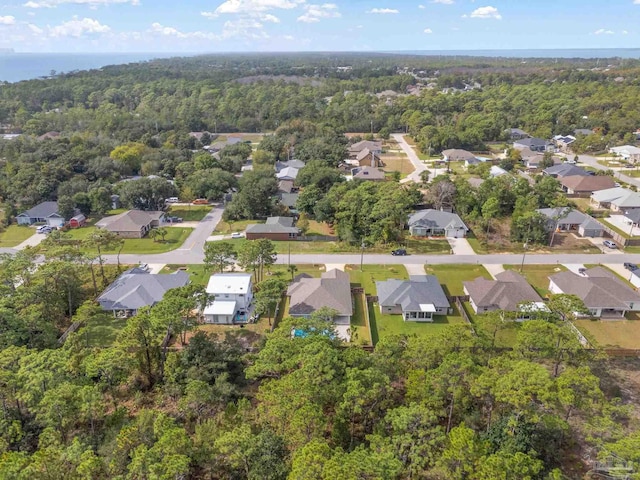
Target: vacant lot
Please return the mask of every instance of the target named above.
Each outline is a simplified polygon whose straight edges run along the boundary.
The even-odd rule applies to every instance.
[[[640,320],[631,320],[609,321],[581,319],[573,322],[578,329],[592,342],[601,347],[609,348],[640,349]]]
[[[27,226],[10,225],[7,228],[0,232],[0,247],[14,247],[18,245],[35,234],[35,229]]]
[[[399,154],[394,152],[395,153],[381,157],[384,164],[383,170],[386,172],[400,172],[401,176],[404,177],[414,171],[413,165],[410,161],[407,156],[403,154]]]
[[[218,224],[212,234],[230,234],[234,232],[243,232],[249,225],[253,224],[264,223],[264,221],[252,220],[244,220],[238,221],[228,222],[221,220]]]
[[[457,296],[464,295],[463,286],[463,281],[470,281],[480,277],[491,279],[492,277],[482,265],[453,264],[449,265],[426,265],[425,270],[427,274],[436,275],[445,292],[449,296]]]
[[[174,228],[167,228],[167,233],[163,242],[159,237],[156,241],[147,237],[140,239],[124,239],[124,246],[121,252],[123,254],[132,254],[161,253],[173,250],[181,246],[192,231],[194,229],[185,227],[181,228],[178,227]],[[72,240],[84,240],[96,231],[95,227],[82,227],[84,228],[73,229],[66,232]],[[115,253],[115,251],[104,250],[107,253]]]
[[[182,218],[185,221],[199,221],[203,219],[212,209],[212,207],[206,206],[195,206],[173,206],[169,208],[168,215]]]
[[[376,281],[382,281],[390,279],[408,279],[408,275],[403,265],[363,265],[362,272],[359,265],[347,265],[345,269],[350,276],[351,284],[364,288],[366,295],[377,295],[375,284]]]
[[[547,297],[549,294],[548,285],[549,287],[549,276],[562,271],[566,271],[565,267],[561,265],[524,265],[520,273],[520,265],[504,265],[505,269],[515,270],[523,275],[526,279],[534,288],[541,297]]]

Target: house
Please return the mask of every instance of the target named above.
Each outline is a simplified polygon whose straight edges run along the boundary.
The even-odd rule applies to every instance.
[[[280,193],[279,196],[280,203],[288,208],[291,213],[296,214],[298,213],[296,208],[298,197],[299,199],[299,193]]]
[[[443,160],[447,162],[456,161],[469,161],[473,162],[477,158],[474,154],[468,151],[460,149],[447,149],[442,152]]]
[[[354,180],[377,181],[385,181],[386,179],[384,172],[376,168],[367,166],[352,169],[352,175]]]
[[[496,275],[494,281],[481,277],[463,283],[465,294],[469,296],[469,301],[475,313],[484,313],[498,310],[510,312],[519,312],[517,319],[522,320],[530,318],[531,310],[528,306],[523,309],[523,304],[534,304],[537,310],[546,310],[541,297],[522,275],[512,270],[507,270]]]
[[[210,139],[215,137],[216,139],[217,135],[207,131],[200,131],[198,132],[190,132],[188,133],[189,137],[195,138],[197,141],[201,141],[204,135],[208,135]]]
[[[571,145],[576,139],[574,136],[570,135],[565,136],[561,135],[557,135],[553,137],[553,141],[557,148],[562,151],[567,151]]]
[[[590,135],[594,133],[593,130],[589,129],[584,129],[580,128],[574,130],[574,134],[576,137],[580,135],[585,136],[586,136]]]
[[[358,153],[355,159],[355,163],[359,166],[381,167],[384,166],[379,154],[369,150],[370,149],[365,149]]]
[[[571,164],[563,163],[564,164],[555,165],[551,167],[547,168],[543,170],[543,174],[551,176],[555,178],[561,178],[569,176],[587,176],[592,175],[582,168]]]
[[[21,213],[16,216],[17,223],[20,225],[31,225],[37,223],[43,223],[51,227],[62,227],[65,223],[65,218],[58,213],[58,204],[54,200],[41,203],[26,211]]]
[[[633,226],[634,227],[640,227],[640,209],[631,209],[633,210],[626,211],[624,212],[624,216],[629,224]]]
[[[555,208],[550,208],[538,209],[537,212],[548,218],[548,227],[549,231],[566,232],[573,232],[577,233],[582,237],[588,237],[593,238],[598,237],[602,237],[604,233],[604,226],[592,217],[577,210],[566,207],[559,207]]]
[[[437,278],[433,275],[418,275],[406,280],[391,279],[386,281],[377,281],[376,286],[381,314],[402,314],[404,321],[433,322],[433,315],[446,315],[452,313],[450,304]]]
[[[615,187],[615,183],[612,177],[605,175],[589,175],[585,176],[579,175],[574,175],[570,176],[565,176],[560,179],[561,189],[569,195],[584,197],[588,197],[595,191],[610,189]]]
[[[289,167],[294,168],[299,170],[306,166],[305,162],[296,159],[292,159],[292,160],[281,162],[279,161],[275,163],[275,168],[277,173],[281,172],[284,169]]]
[[[211,276],[206,287],[206,291],[209,296],[213,297],[211,302],[207,304],[203,311],[204,323],[225,324],[246,323],[248,320],[253,298],[253,292],[252,275],[244,273],[219,273]]]
[[[299,189],[300,188],[296,187],[293,180],[280,180],[278,183],[278,191],[282,193],[297,193]]]
[[[129,210],[116,215],[103,217],[100,221],[96,222],[95,226],[111,232],[123,238],[143,238],[152,228],[160,226],[164,221],[165,213],[160,211]]]
[[[69,227],[72,228],[79,228],[85,225],[86,223],[86,219],[85,215],[81,214],[78,214],[71,218],[69,222]]]
[[[638,208],[640,208],[640,193],[632,191],[622,187],[617,187],[608,189],[596,191],[591,196],[591,203],[595,205],[598,208],[608,208],[613,211],[626,211]]]
[[[171,274],[152,274],[144,269],[136,267],[124,272],[96,299],[104,311],[112,311],[115,317],[124,318],[135,315],[140,308],[153,306],[160,301],[168,290],[184,286],[189,283],[189,276],[186,272],[179,270]]]
[[[292,167],[284,167],[280,172],[276,173],[276,178],[279,180],[288,180],[295,181],[299,172],[299,169]]]
[[[519,128],[510,128],[506,130],[505,131],[505,132],[511,140],[520,140],[525,138],[529,138],[530,136],[528,133]]]
[[[508,172],[504,169],[496,165],[492,165],[489,171],[489,176],[493,178],[508,174]]]
[[[589,312],[589,316],[599,318],[622,318],[627,311],[640,311],[640,294],[632,289],[611,272],[601,267],[587,269],[582,276],[570,271],[559,272],[550,276],[549,290],[555,294],[570,294],[578,296],[584,303]]]
[[[626,160],[634,163],[640,161],[640,148],[634,146],[628,145],[622,145],[624,146],[613,147],[609,149],[609,153],[614,154]]]
[[[294,317],[310,317],[312,313],[323,307],[331,308],[338,312],[334,319],[334,323],[338,326],[349,326],[353,312],[353,303],[349,275],[339,269],[333,269],[323,273],[320,278],[313,278],[306,275],[299,275],[293,283],[288,287],[287,294],[289,298],[289,316]]]
[[[408,223],[409,230],[412,236],[424,237],[429,236],[439,236],[443,235],[448,238],[460,238],[465,237],[469,229],[457,214],[433,209],[428,209],[413,213],[409,218]]]
[[[299,234],[299,229],[293,226],[294,221],[294,217],[269,217],[264,224],[252,224],[247,227],[245,233],[247,240],[264,239],[268,239],[277,241],[296,240]]]
[[[528,147],[531,151],[538,151],[540,152],[551,151],[555,150],[553,144],[545,140],[538,138],[533,138],[524,138],[516,140],[513,144],[513,148],[520,150]]]
[[[348,147],[349,158],[355,159],[361,151],[365,150],[365,149],[379,156],[382,152],[382,142],[378,141],[373,141],[363,140],[353,144]]]

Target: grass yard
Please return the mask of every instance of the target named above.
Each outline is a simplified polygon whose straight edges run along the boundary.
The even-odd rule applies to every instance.
[[[597,320],[581,319],[573,322],[578,329],[592,342],[595,342],[597,346],[608,348],[640,349],[640,320],[625,320],[615,321]]]
[[[492,278],[488,271],[481,265],[465,264],[451,264],[447,265],[426,265],[425,270],[427,274],[435,275],[441,283],[446,294],[450,296],[457,296],[464,295],[463,286],[462,282],[474,280],[475,278],[482,277],[489,279]]]
[[[95,318],[83,326],[79,332],[79,336],[85,341],[88,346],[97,347],[110,347],[115,341],[121,330],[126,326],[127,318],[116,318],[111,315],[103,315]]]
[[[350,276],[351,284],[362,287],[367,295],[377,295],[375,284],[376,281],[382,281],[390,279],[409,279],[407,272],[403,265],[363,265],[363,269],[361,272],[359,265],[346,265],[345,270]]]
[[[167,264],[159,273],[166,274],[173,273],[179,269],[186,271],[190,275],[190,279],[192,283],[200,285],[207,285],[210,275],[206,269],[205,265],[201,264],[191,264],[187,265],[181,264]]]
[[[495,340],[495,346],[499,348],[510,348],[514,346],[516,342],[518,332],[521,327],[522,323],[513,321],[508,321],[503,324],[501,329],[496,333]],[[483,322],[484,315],[475,314],[469,302],[464,302],[463,306],[473,325],[474,329],[479,336],[484,336],[490,339],[493,338],[493,331],[489,329],[489,325]]]
[[[15,247],[35,234],[35,229],[27,226],[11,225],[5,229],[0,232],[0,247]]]
[[[201,221],[213,208],[209,206],[193,206],[173,206],[169,208],[168,215],[173,216],[181,217],[185,221]]]
[[[241,232],[245,230],[249,225],[253,224],[264,223],[264,221],[252,220],[244,220],[238,221],[228,222],[221,220],[218,224],[213,232],[214,235],[219,234],[230,234],[234,232]]]
[[[160,273],[166,274],[175,272],[179,269],[186,271],[190,276],[192,283],[202,285],[207,284],[211,274],[217,272],[211,272],[206,269],[205,265],[201,264],[168,264],[162,269]],[[324,264],[318,264],[316,265],[308,264],[295,265],[297,269],[295,275],[303,273],[310,275],[314,277],[319,277],[325,270]],[[273,275],[281,275],[283,279],[290,280],[290,273],[287,268],[287,265],[279,264],[272,266],[270,270]]]
[[[561,265],[524,265],[521,273],[534,288],[539,295],[544,298],[549,296],[549,289],[548,291],[549,281],[548,276],[568,269]],[[518,265],[504,265],[504,269],[519,271],[521,267]]]
[[[335,235],[335,231],[325,222],[318,222],[315,220],[309,220],[309,228],[307,232],[307,236],[311,236],[315,235],[320,236],[326,236]]]
[[[174,228],[167,228],[167,234],[164,242],[159,239],[155,241],[147,237],[139,239],[124,239],[124,245],[121,254],[134,254],[161,253],[173,250],[181,246],[193,230],[192,228],[183,227],[183,228],[176,227]],[[84,240],[95,231],[95,227],[85,227],[81,228],[68,230],[67,233],[71,239],[78,240]],[[104,251],[107,253],[116,253],[113,251]]]
[[[631,177],[640,177],[640,170],[636,169],[632,169],[634,170],[621,170],[620,173],[622,173],[624,175]]]
[[[361,294],[354,295],[354,313],[351,319],[351,343],[359,345],[372,345],[372,337],[371,332],[366,323],[365,316],[367,305],[365,295]]]
[[[400,172],[401,175],[408,175],[414,171],[413,165],[405,154],[395,154],[387,157],[383,157],[382,159],[385,165],[383,169],[386,172]]]

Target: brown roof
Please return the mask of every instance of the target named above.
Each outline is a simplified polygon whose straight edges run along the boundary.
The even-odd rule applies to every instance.
[[[281,192],[287,193],[291,193],[294,188],[294,181],[292,180],[280,180],[278,183],[278,190]]]
[[[379,155],[371,151],[367,148],[361,150],[356,157],[356,159],[360,161],[361,160],[369,156],[369,155],[373,155],[376,159],[379,159]]]
[[[354,169],[358,171],[353,176],[354,179],[368,180],[373,181],[378,181],[386,179],[384,172],[381,171],[376,168],[368,166],[365,166],[358,169]]]
[[[337,269],[332,269],[322,274],[321,278],[298,277],[295,282],[290,285],[287,291],[290,301],[289,313],[293,315],[308,315],[323,307],[327,307],[332,308],[338,311],[340,315],[347,315],[351,316],[353,313],[349,274]]]
[[[382,143],[378,141],[372,141],[362,140],[364,141],[357,142],[353,144],[348,147],[349,152],[354,153],[359,152],[365,149],[377,151],[382,149]]]
[[[567,188],[576,192],[587,192],[592,193],[595,191],[603,190],[615,187],[615,182],[610,176],[600,175],[585,176],[573,175],[571,176],[567,176],[560,179],[560,183]]]
[[[584,277],[569,271],[561,272],[548,277],[564,294],[573,294],[582,299],[587,308],[610,308],[625,309],[629,308],[628,303],[635,303],[640,302],[640,294],[632,289],[623,282],[613,273],[601,267],[595,267],[586,271]]]
[[[481,307],[496,308],[507,311],[518,311],[518,305],[524,302],[541,302],[542,299],[532,286],[526,280],[526,279],[516,272],[511,270],[508,270],[496,275],[496,280],[490,280],[483,278],[478,278],[472,281],[464,282],[463,283],[469,295],[477,307]]]
[[[468,151],[460,149],[447,149],[442,152],[442,155],[451,161],[457,161],[472,160],[476,158],[474,154]]]

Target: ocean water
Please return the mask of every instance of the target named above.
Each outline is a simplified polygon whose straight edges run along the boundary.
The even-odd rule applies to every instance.
[[[394,52],[408,54],[430,56],[464,56],[487,57],[520,58],[578,58],[583,59],[612,58],[635,59],[640,58],[640,48],[598,48],[594,49],[534,49],[492,50],[435,50],[431,51],[427,50]]]
[[[0,53],[0,81],[16,82],[50,75],[54,70],[58,73],[100,68],[109,65],[123,64],[160,58],[166,58],[176,56],[185,56],[185,54],[157,53],[105,53],[83,54],[69,54],[63,53],[57,54],[49,53],[45,54],[33,53]]]

